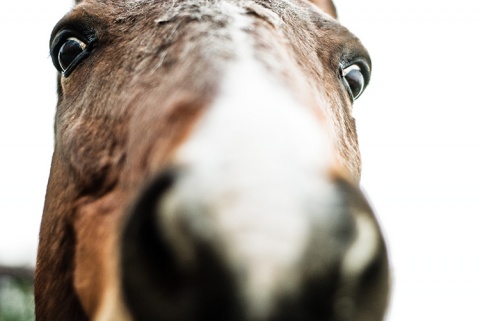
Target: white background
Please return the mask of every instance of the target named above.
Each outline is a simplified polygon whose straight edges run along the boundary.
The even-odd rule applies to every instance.
[[[371,84],[362,98],[356,103],[355,112],[364,164],[362,185],[375,207],[388,240],[393,270],[393,291],[388,321],[438,321],[445,320],[480,321],[480,259],[479,255],[480,239],[480,126],[478,121],[480,106],[479,96],[480,90],[480,2],[473,0],[413,0],[403,1],[337,0],[337,6],[341,21],[360,37],[371,53],[374,64]],[[0,264],[33,265],[39,225],[53,144],[53,119],[55,103],[55,72],[50,62],[48,46],[49,32],[56,22],[71,6],[69,0],[26,0],[22,1],[2,1],[0,12]]]

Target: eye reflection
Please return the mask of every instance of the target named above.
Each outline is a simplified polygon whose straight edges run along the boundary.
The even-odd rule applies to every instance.
[[[58,62],[60,66],[64,72],[70,67],[77,57],[78,57],[84,52],[87,47],[85,43],[75,38],[72,37],[67,39],[60,49],[58,53]]]
[[[350,92],[353,99],[357,99],[362,93],[364,89],[365,85],[365,80],[361,69],[358,65],[354,64],[342,70],[343,76],[348,86]]]

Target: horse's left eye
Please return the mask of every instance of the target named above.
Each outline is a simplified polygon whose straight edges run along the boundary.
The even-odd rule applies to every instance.
[[[363,92],[366,84],[366,81],[360,66],[356,64],[352,64],[342,70],[342,76],[345,82],[345,84],[348,90],[350,95],[353,100],[357,99]]]
[[[82,37],[74,35],[69,31],[63,31],[57,36],[53,42],[51,50],[51,54],[53,62],[58,71],[62,73],[67,78],[72,72],[91,52],[93,41],[83,40]]]

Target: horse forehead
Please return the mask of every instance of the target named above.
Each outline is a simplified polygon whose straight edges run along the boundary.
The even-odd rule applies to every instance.
[[[139,23],[144,32],[148,33],[148,29],[158,29],[159,25],[166,23],[198,22],[197,26],[210,24],[214,23],[219,26],[230,27],[231,16],[240,13],[254,16],[257,21],[265,21],[273,27],[268,32],[281,32],[286,33],[291,32],[292,36],[287,41],[294,42],[310,41],[312,49],[319,39],[313,39],[312,35],[327,35],[329,40],[338,43],[349,43],[349,47],[358,45],[357,39],[344,27],[309,1],[305,0],[283,0],[275,1],[253,0],[183,0],[177,1],[169,0],[165,1],[147,0],[124,0],[117,1],[83,0],[79,4],[74,12],[81,16],[85,12],[90,12],[99,19],[105,22],[112,28],[116,23],[120,29],[124,31],[118,21]]]
[[[151,0],[80,0],[75,3],[81,7],[91,5],[100,6],[104,9],[110,9],[112,13],[128,15],[129,14],[137,16],[138,14],[147,13],[146,9],[161,12],[167,12],[171,17],[188,15],[197,18],[199,14],[206,13],[210,13],[212,8],[220,9],[217,13],[228,11],[228,5],[243,9],[248,13],[256,14],[259,17],[268,20],[275,20],[279,22],[277,15],[288,20],[292,15],[296,18],[298,23],[298,18],[304,19],[308,19],[313,8],[318,8],[309,1],[295,0],[263,1],[265,0],[182,0],[178,1],[170,0],[163,1]],[[315,10],[321,15],[323,19],[335,22],[337,21],[321,10]]]

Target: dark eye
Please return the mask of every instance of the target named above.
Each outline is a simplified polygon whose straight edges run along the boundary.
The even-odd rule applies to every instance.
[[[84,53],[87,46],[85,43],[78,39],[71,37],[66,40],[60,48],[58,52],[58,58],[57,56],[58,63],[64,73],[73,63],[76,59]]]
[[[51,54],[53,62],[58,71],[62,73],[67,78],[72,72],[84,59],[88,57],[91,51],[93,42],[82,38],[82,37],[74,35],[69,31],[62,31],[55,39],[52,45]]]
[[[357,99],[363,92],[366,85],[366,80],[360,66],[356,64],[351,65],[342,69],[342,76],[345,82],[345,84],[353,100]]]

